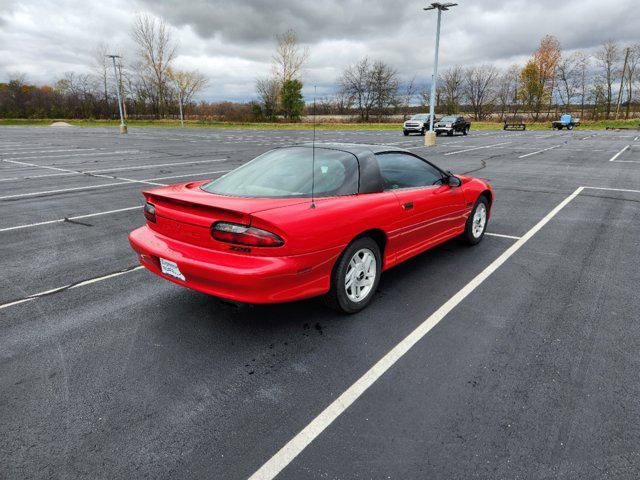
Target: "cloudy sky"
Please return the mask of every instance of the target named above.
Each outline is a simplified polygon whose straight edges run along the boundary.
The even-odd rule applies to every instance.
[[[105,41],[132,59],[135,53],[129,33],[135,13],[146,12],[165,18],[179,44],[176,66],[185,69],[198,69],[210,77],[209,87],[200,97],[209,100],[247,100],[254,97],[254,79],[268,73],[275,35],[292,27],[310,51],[310,58],[303,78],[307,95],[317,84],[319,95],[331,92],[343,67],[365,56],[384,60],[396,68],[403,79],[428,79],[431,75],[436,14],[422,11],[426,1],[403,0],[85,0],[0,0],[0,82],[16,72],[25,73],[30,82],[38,84],[52,83],[66,71],[88,73],[97,44]],[[444,14],[441,49],[441,68],[457,64],[466,65],[492,62],[500,67],[525,60],[545,34],[556,34],[565,50],[593,50],[606,39],[630,44],[640,42],[640,0],[458,0],[461,5]]]

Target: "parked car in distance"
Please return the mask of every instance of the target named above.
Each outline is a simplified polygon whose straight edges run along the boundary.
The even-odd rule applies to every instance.
[[[146,224],[130,233],[129,240],[142,265],[153,273],[182,286],[237,302],[256,304],[284,302],[323,295],[329,305],[344,313],[356,313],[371,302],[382,272],[420,253],[457,236],[473,246],[482,240],[490,214],[494,196],[491,186],[484,180],[450,173],[409,151],[393,146],[347,144],[334,143],[283,147],[269,151],[219,178],[151,189],[144,192]]]
[[[425,133],[430,127],[430,114],[417,114],[412,116],[409,120],[405,121],[403,125],[403,132],[406,137],[411,133],[420,133],[421,135],[425,135]],[[438,121],[434,118],[434,124]]]
[[[434,126],[435,133],[438,135],[445,133],[451,137],[454,133],[461,133],[466,136],[469,131],[471,126],[471,123],[465,120],[463,116],[452,115],[450,116],[446,116],[440,119]]]
[[[580,126],[580,119],[573,117],[569,114],[565,114],[561,116],[560,120],[552,122],[552,129],[561,130],[565,128],[571,130],[576,126]]]

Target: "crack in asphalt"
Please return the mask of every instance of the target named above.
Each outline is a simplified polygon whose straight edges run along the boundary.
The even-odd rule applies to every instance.
[[[64,222],[80,225],[89,227],[93,227],[94,225],[92,224],[83,222],[76,220],[71,219],[67,217],[64,217]]]

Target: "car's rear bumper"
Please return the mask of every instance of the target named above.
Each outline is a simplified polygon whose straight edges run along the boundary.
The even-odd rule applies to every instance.
[[[213,250],[185,243],[158,233],[145,226],[133,231],[129,236],[130,244],[137,254],[142,265],[152,272],[177,284],[216,296],[240,302],[253,303],[273,303],[290,301],[320,295],[329,291],[331,270],[342,249],[338,247],[317,252],[292,256],[258,256]],[[185,281],[166,275],[160,269],[159,257],[175,262],[184,276]]]

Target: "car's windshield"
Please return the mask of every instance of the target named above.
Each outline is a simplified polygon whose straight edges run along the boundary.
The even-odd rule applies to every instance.
[[[455,116],[445,116],[439,121],[444,122],[452,122],[456,121],[457,117]]]
[[[313,183],[314,196],[334,196],[355,194],[358,190],[358,162],[355,156],[347,152],[323,148],[299,147],[290,147],[270,151],[220,178],[202,186],[203,191],[229,196],[264,198],[311,197]],[[316,166],[312,173],[312,162]],[[315,162],[313,160],[315,149]]]
[[[421,121],[430,119],[428,114],[417,114],[413,116],[412,115],[411,120],[416,120]]]

